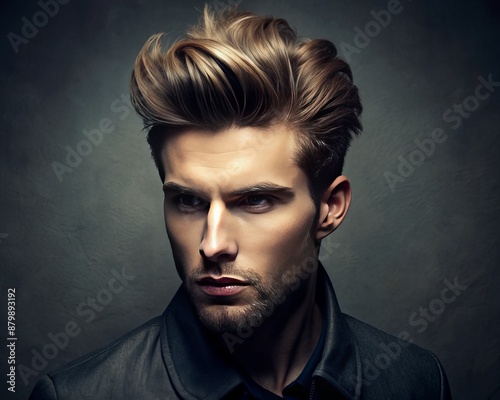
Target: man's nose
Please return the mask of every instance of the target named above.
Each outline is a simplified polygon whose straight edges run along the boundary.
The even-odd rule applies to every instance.
[[[202,256],[210,261],[221,262],[233,261],[236,257],[238,250],[236,241],[230,229],[230,216],[228,211],[222,202],[213,202],[208,210],[204,233],[199,250]]]

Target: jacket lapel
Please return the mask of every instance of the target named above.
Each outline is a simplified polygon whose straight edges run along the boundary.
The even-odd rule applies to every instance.
[[[242,379],[236,370],[223,358],[215,345],[211,342],[196,316],[183,285],[182,284],[164,313],[161,331],[161,344],[164,361],[174,388],[184,399],[220,399],[237,386],[242,383]]]

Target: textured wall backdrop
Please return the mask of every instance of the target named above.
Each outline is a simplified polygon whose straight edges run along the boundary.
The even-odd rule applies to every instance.
[[[499,220],[500,78],[500,16],[496,2],[383,0],[370,1],[262,1],[239,0],[241,8],[287,18],[301,36],[330,38],[351,65],[364,102],[364,135],[352,144],[345,171],[353,183],[353,206],[344,225],[327,240],[322,257],[336,288],[343,311],[396,335],[406,331],[413,341],[435,352],[445,365],[455,399],[500,399],[499,258],[498,230]],[[34,0],[6,2],[2,9],[0,191],[1,331],[0,398],[26,398],[38,377],[89,351],[103,345],[162,311],[179,285],[163,226],[161,185],[150,157],[140,122],[128,105],[128,80],[135,57],[149,35],[165,30],[175,37],[197,20],[203,0],[103,1]],[[7,391],[7,288],[16,288],[16,394]],[[455,285],[456,298],[443,303],[441,293],[446,285]],[[215,1],[220,8],[231,0]]]

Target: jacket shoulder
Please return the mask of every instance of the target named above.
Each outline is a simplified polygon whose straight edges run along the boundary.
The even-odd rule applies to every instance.
[[[361,392],[367,395],[361,398],[412,399],[451,399],[450,391],[445,372],[436,356],[431,352],[401,338],[386,333],[354,318],[344,314],[345,318],[352,333],[358,350],[360,367],[362,376],[361,384],[362,388]]]
[[[159,394],[148,395],[149,388],[155,392],[156,388],[144,384],[153,377],[169,382],[162,359],[160,337],[161,317],[157,317],[131,331],[104,348],[79,358],[60,369],[43,377],[36,385],[31,394],[29,400],[42,399],[84,399],[119,398],[123,399],[134,398],[158,398]]]

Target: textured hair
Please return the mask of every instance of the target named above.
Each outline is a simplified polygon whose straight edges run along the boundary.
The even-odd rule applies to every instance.
[[[270,127],[275,124],[284,124],[297,139],[298,149],[294,161],[307,175],[312,196],[316,203],[320,194],[342,171],[344,158],[353,136],[361,131],[360,115],[362,110],[357,88],[353,83],[349,65],[337,55],[337,50],[330,41],[322,39],[299,39],[285,19],[261,16],[248,12],[239,12],[233,7],[217,13],[206,6],[198,24],[190,29],[185,37],[176,41],[170,46],[165,46],[164,34],[153,35],[146,43],[136,59],[131,78],[131,101],[148,131],[148,141],[162,181],[165,175],[161,159],[162,147],[169,133],[189,129],[201,129],[216,132],[232,127]]]

